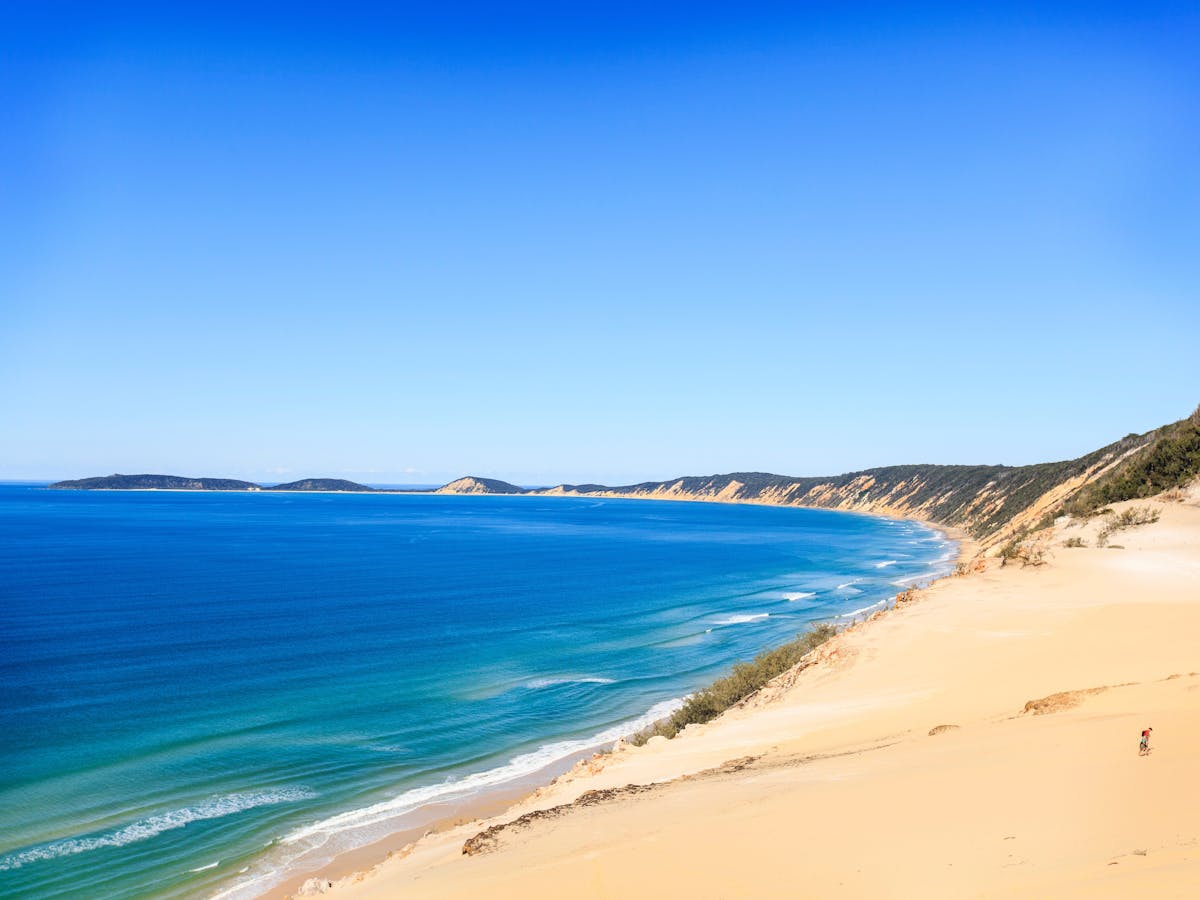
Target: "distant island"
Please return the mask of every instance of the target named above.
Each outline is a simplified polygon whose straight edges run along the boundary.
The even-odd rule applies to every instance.
[[[436,494],[580,496],[769,504],[833,509],[915,518],[963,531],[986,549],[1046,526],[1062,513],[1085,514],[1116,501],[1148,496],[1179,486],[1200,471],[1200,408],[1187,418],[1143,434],[1133,434],[1074,460],[1019,466],[989,465],[906,465],[882,467],[835,476],[795,477],[756,472],[687,477],[613,487],[596,484],[564,484],[547,488],[525,488],[500,480],[476,476],[461,477],[431,492]],[[118,474],[51,484],[54,489],[115,490],[272,491],[426,493],[420,490],[378,489],[340,479],[312,478],[271,486],[230,479]]]
[[[125,475],[114,474],[107,476],[62,481],[49,485],[50,489],[74,490],[168,490],[191,491],[249,491],[358,492],[381,493],[398,492],[374,488],[343,479],[321,478],[304,479],[284,484],[263,485],[241,480],[209,477],[193,478],[170,475],[152,474]]]
[[[339,492],[390,492],[374,488],[344,479],[324,478],[309,478],[262,488],[263,490],[282,491]]]

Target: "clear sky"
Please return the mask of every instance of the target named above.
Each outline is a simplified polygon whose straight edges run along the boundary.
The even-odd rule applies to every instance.
[[[70,4],[43,2],[0,5],[0,479],[152,472],[281,480],[320,474],[373,482],[435,483],[472,472],[529,484],[629,481],[742,470],[816,475],[904,462],[1021,463],[1067,458],[1186,415],[1200,402],[1200,8],[1194,3],[971,5],[546,3],[502,4]]]

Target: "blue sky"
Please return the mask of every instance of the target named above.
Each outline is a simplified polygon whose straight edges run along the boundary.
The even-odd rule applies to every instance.
[[[9,3],[0,8],[0,479],[148,471],[275,480],[329,474],[371,482],[438,482],[470,472],[526,483],[617,482],[739,470],[815,475],[906,462],[1024,463],[1077,456],[1122,435],[1183,417],[1200,401],[1200,15],[1193,4],[1082,5],[644,4],[395,5],[176,5]]]

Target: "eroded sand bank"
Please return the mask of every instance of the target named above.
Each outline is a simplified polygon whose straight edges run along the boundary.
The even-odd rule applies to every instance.
[[[821,664],[781,679],[749,703],[670,742],[659,739],[588,762],[494,819],[462,825],[400,849],[375,870],[339,879],[326,895],[338,898],[742,897],[1109,896],[1152,887],[1158,896],[1193,896],[1200,879],[1200,614],[1200,498],[1194,490],[1185,502],[1139,502],[1161,510],[1161,521],[1114,534],[1115,549],[1094,547],[1099,522],[1056,530],[1046,566],[1001,568],[941,581],[914,602],[846,632],[820,650]],[[1147,724],[1155,728],[1151,755],[1138,757],[1138,734]],[[463,844],[488,829],[473,855],[463,855]],[[1083,537],[1088,548],[1061,546],[1070,537]]]

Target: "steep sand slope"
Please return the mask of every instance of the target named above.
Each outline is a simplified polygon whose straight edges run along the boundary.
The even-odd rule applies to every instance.
[[[813,897],[1112,896],[1150,887],[1160,896],[1192,896],[1200,877],[1200,672],[1200,508],[1194,494],[1188,503],[1160,504],[1162,520],[1112,537],[1123,549],[1064,549],[1062,539],[1081,535],[1092,544],[1098,525],[1060,530],[1048,566],[998,568],[937,584],[918,601],[840,636],[820,651],[824,660],[709,725],[639,749],[626,749],[586,764],[498,818],[428,837],[368,874],[343,879],[330,894],[337,897]],[[497,830],[472,857],[461,855],[462,843],[489,826],[579,799],[580,803]],[[1138,733],[1148,724],[1155,728],[1152,755],[1137,756]],[[1044,714],[1025,713],[1026,703],[1060,693],[1038,705]]]

